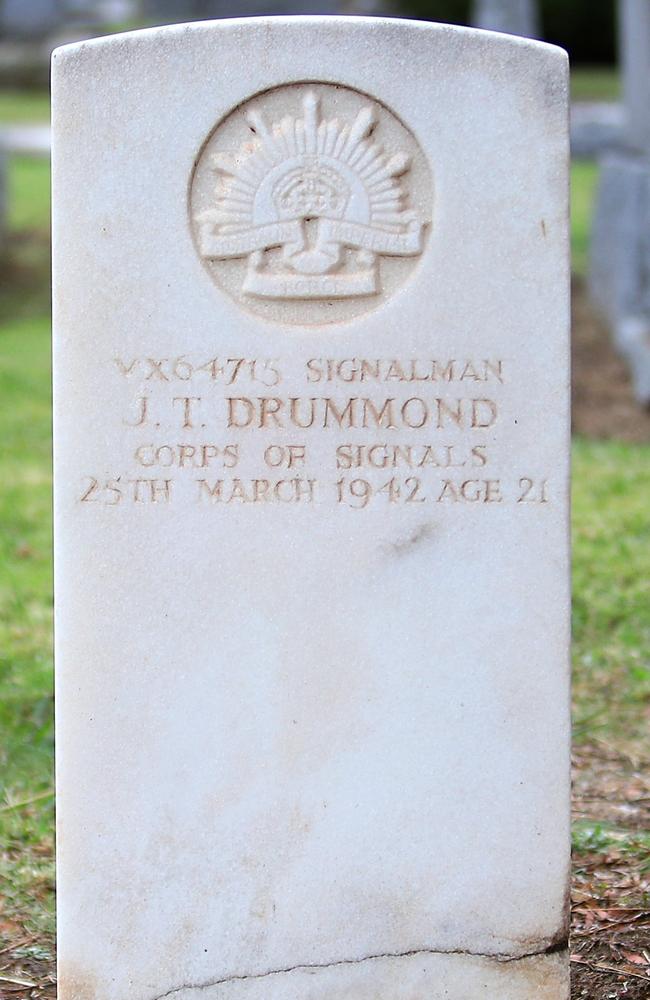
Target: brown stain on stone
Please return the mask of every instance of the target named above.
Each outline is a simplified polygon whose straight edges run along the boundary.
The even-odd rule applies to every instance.
[[[568,936],[565,928],[561,927],[556,933],[549,937],[548,934],[536,935],[528,935],[517,940],[516,945],[512,947],[512,955],[495,956],[504,962],[517,961],[532,957],[542,957],[562,951],[567,948]]]
[[[530,991],[530,996],[539,997],[539,1000],[558,1000],[557,986],[562,973],[560,968],[564,965],[568,996],[568,953],[563,956],[557,956],[545,954],[524,958],[518,964],[518,972]],[[508,987],[510,978],[505,967],[506,981],[503,986]]]
[[[57,964],[57,989],[60,1000],[105,1000],[107,992],[101,992],[98,977],[85,971],[75,963],[59,957]]]

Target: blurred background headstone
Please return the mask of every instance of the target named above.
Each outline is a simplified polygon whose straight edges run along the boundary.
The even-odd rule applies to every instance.
[[[142,6],[140,0],[63,0],[64,7],[67,23],[118,25],[138,20],[141,16]]]
[[[537,0],[476,0],[474,7],[473,25],[485,29],[534,38],[540,38],[540,26],[538,6]]]
[[[622,61],[623,83],[626,112],[626,133],[627,145],[633,150],[647,155],[650,150],[650,3],[646,0],[622,0],[620,25],[622,46]]]
[[[610,325],[616,346],[629,363],[637,398],[645,405],[650,405],[650,66],[650,0],[620,0],[620,37],[624,100],[624,125],[619,148],[603,157],[592,235],[590,286],[592,298]]]

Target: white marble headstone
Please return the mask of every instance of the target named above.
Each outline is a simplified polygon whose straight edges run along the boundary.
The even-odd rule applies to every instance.
[[[568,759],[568,376],[567,77],[565,53],[548,45],[473,30],[406,21],[313,17],[212,22],[144,31],[67,46],[54,54],[54,179],[59,958],[60,1000],[560,1000],[567,997]]]

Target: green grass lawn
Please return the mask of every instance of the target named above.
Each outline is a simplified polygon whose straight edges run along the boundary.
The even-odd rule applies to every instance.
[[[40,157],[12,156],[9,161],[8,177],[9,221],[10,228],[15,231],[27,231],[40,230],[45,232],[49,230],[50,200],[50,167],[49,160]]]
[[[45,90],[20,90],[0,89],[0,123],[9,123],[13,124],[20,123],[48,123],[50,115],[50,107],[49,92]]]
[[[50,489],[50,331],[48,315],[48,267],[49,167],[45,161],[15,157],[10,168],[11,251],[0,278],[0,391],[2,398],[0,470],[1,570],[0,581],[0,802],[0,895],[5,897],[3,915],[45,934],[52,928],[52,616]],[[650,703],[650,587],[647,569],[650,564],[650,447],[578,440],[574,443],[574,641],[576,739],[583,741],[599,737],[649,755],[647,714]],[[588,163],[573,166],[574,211],[572,236],[577,269],[584,270],[590,212],[597,171]]]
[[[0,328],[0,388],[3,398],[0,510],[0,652],[0,833],[0,895],[4,897],[4,916],[29,914],[35,931],[51,931],[53,917],[51,841],[53,816],[52,781],[53,728],[52,723],[52,595],[51,570],[49,328],[47,316],[15,321]]]
[[[619,746],[644,744],[644,754],[650,754],[648,715],[650,708],[650,504],[650,446],[575,440],[574,445],[573,487],[573,632],[574,659],[575,735],[579,741],[600,735],[616,742]]]
[[[584,101],[615,101],[621,99],[621,80],[620,73],[617,68],[605,66],[581,67],[572,68],[571,77],[571,96],[573,100]]]
[[[592,213],[598,180],[598,168],[596,164],[590,161],[573,161],[571,169],[571,239],[572,267],[574,274],[584,277],[587,273],[589,256],[589,245]]]

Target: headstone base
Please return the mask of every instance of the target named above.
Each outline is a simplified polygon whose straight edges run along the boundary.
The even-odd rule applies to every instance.
[[[274,971],[264,975],[235,978],[218,983],[189,985],[173,992],[174,1000],[196,1000],[196,987],[200,985],[202,1000],[268,1000],[269,978],[273,978],[274,998],[285,1000],[331,1000],[332,996],[352,995],[357,1000],[375,1000],[379,996],[389,996],[394,1000],[411,1000],[416,996],[439,996],[449,1000],[475,1000],[479,997],[497,997],[501,1000],[552,1000],[569,995],[566,956],[561,954],[538,955],[508,960],[463,954],[434,954],[423,950],[407,955],[381,956],[320,966],[304,966],[289,970]]]

